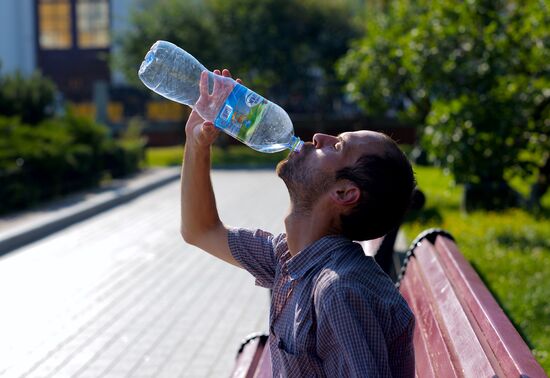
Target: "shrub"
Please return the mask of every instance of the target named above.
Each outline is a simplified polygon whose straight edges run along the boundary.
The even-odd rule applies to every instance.
[[[127,126],[121,134],[118,141],[110,143],[108,151],[106,155],[106,168],[113,177],[122,177],[138,171],[140,164],[145,158],[145,148],[147,140],[142,136],[142,132],[144,125],[141,119],[136,117],[130,120]]]
[[[62,192],[63,176],[68,166],[65,160],[69,157],[71,146],[71,137],[66,131],[60,128],[53,128],[48,123],[37,128],[22,123],[16,118],[0,118],[0,176],[2,181],[0,186],[4,188],[7,193],[3,193],[2,210],[18,207],[23,207],[27,204],[32,204],[46,197]]]
[[[36,125],[29,125],[14,117],[0,117],[0,195],[2,199],[0,203],[0,213],[27,207],[45,199],[65,194],[69,192],[98,184],[105,174],[115,177],[120,177],[138,170],[140,162],[143,158],[144,142],[140,140],[117,141],[110,137],[108,129],[88,119],[74,116],[69,112],[66,116],[46,120]]]
[[[144,143],[141,141],[112,141],[106,145],[108,146],[105,152],[104,159],[106,169],[112,177],[116,178],[123,177],[136,172],[139,170],[140,164],[143,160],[145,155],[144,150]]]
[[[44,77],[37,71],[27,78],[18,72],[8,76],[0,76],[0,114],[6,116],[18,116],[25,123],[34,125],[49,117],[53,116],[55,110],[56,92],[55,84],[49,79]]]

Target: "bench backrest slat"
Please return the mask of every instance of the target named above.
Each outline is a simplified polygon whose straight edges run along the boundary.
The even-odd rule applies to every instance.
[[[272,368],[270,350],[269,342],[266,342],[262,355],[255,373],[253,378],[272,378]]]
[[[425,242],[417,248],[415,253],[422,278],[429,293],[429,299],[443,333],[450,359],[457,372],[467,377],[489,377],[494,376],[495,372],[486,356],[462,306],[442,263],[434,249],[432,243]]]
[[[531,377],[546,377],[542,368],[536,361],[523,340],[475,271],[459,251],[456,245],[450,240],[439,236],[435,243],[435,249],[440,259],[444,265],[461,301],[471,323],[476,330],[483,347],[498,375],[505,376],[518,377],[522,374]]]
[[[420,274],[416,264],[412,264],[408,267],[407,274],[407,284],[401,286],[401,292],[415,314],[416,322],[414,333],[415,361],[417,376],[424,378],[447,376],[456,376],[453,365],[447,357],[449,354],[443,335],[429,300],[429,294]],[[421,375],[417,374],[421,371]]]
[[[547,377],[543,369],[536,361],[525,343],[474,270],[462,255],[452,240],[443,236],[437,236],[433,245],[427,238],[421,240],[415,247],[413,256],[409,259],[404,276],[400,282],[400,290],[415,314],[416,319],[415,340],[416,376],[421,377]]]
[[[263,353],[266,348],[259,337],[248,342],[244,347],[242,351],[238,354],[237,359],[234,370],[232,373],[231,378],[253,378],[255,374]]]

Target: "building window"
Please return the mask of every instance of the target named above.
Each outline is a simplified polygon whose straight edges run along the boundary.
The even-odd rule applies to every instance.
[[[46,49],[68,49],[72,47],[70,0],[39,0],[39,43],[41,48]]]
[[[108,48],[110,44],[109,9],[109,0],[77,0],[76,5],[78,44],[79,48]]]

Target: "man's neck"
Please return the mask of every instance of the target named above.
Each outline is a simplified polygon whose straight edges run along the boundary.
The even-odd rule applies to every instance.
[[[291,209],[285,220],[285,226],[287,239],[287,243],[291,256],[294,256],[311,244],[325,236],[335,234],[337,233],[335,229],[330,226],[330,222],[327,222],[326,216],[326,212],[319,212],[319,215],[315,210],[304,212]]]

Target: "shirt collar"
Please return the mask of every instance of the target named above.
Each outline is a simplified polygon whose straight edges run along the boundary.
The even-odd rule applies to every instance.
[[[326,236],[313,243],[288,260],[286,264],[287,271],[292,280],[298,279],[304,276],[307,272],[327,259],[337,250],[354,243],[350,240],[340,235],[332,235],[330,236]]]

